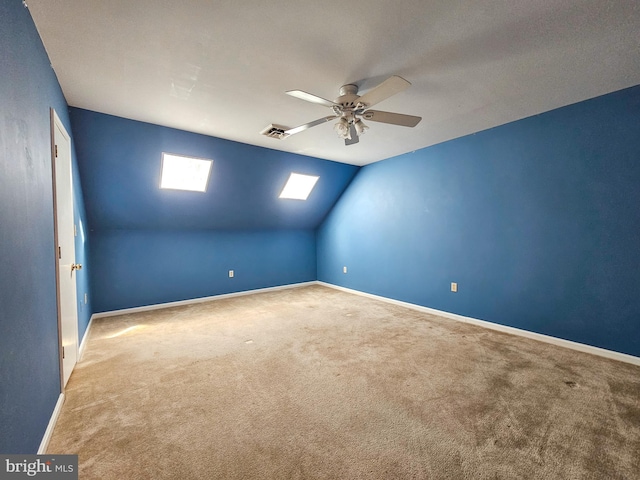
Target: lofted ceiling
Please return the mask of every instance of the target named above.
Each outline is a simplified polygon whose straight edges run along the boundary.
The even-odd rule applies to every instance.
[[[28,5],[69,104],[76,107],[274,149],[357,165],[370,163],[634,85],[640,84],[640,3],[636,0],[429,0],[356,0],[290,1],[279,2],[206,0],[28,0]],[[332,114],[328,108],[285,95],[286,90],[299,89],[333,100],[342,84],[355,83],[363,94],[394,73],[413,83],[408,89],[381,102],[376,109],[424,117],[414,129],[374,122],[357,145],[345,146],[328,122],[280,141],[259,134],[270,123],[292,127]]]
[[[358,171],[356,166],[257,147],[212,137],[130,120],[71,107],[70,117],[78,160],[78,167],[90,230],[214,230],[218,231],[259,230],[313,230],[317,228]],[[163,151],[214,160],[206,192],[194,192],[159,188],[162,156]],[[320,177],[307,201],[279,199],[279,195],[292,172]]]

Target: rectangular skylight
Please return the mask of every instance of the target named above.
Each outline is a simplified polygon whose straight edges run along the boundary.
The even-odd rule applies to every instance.
[[[291,173],[289,178],[279,197],[285,199],[289,199],[306,200],[319,178],[318,176],[304,175],[303,174]]]
[[[160,188],[165,189],[172,189],[192,191],[205,192],[210,174],[212,164],[213,160],[202,159],[164,153],[162,155],[162,170]]]

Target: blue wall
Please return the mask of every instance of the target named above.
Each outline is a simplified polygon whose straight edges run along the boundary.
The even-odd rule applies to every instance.
[[[288,231],[179,231],[113,230],[94,234],[91,241],[94,254],[92,265],[97,274],[94,278],[93,290],[97,292],[95,304],[96,311],[109,311],[124,308],[168,302],[316,280],[316,249],[314,232],[308,230]],[[228,270],[234,270],[234,278],[229,278]]]
[[[640,122],[640,87],[634,87],[364,167],[318,231],[318,277],[322,281],[421,305],[630,354],[640,356]],[[450,281],[459,283],[459,293],[450,293]],[[341,273],[346,264],[349,273]]]
[[[0,16],[2,23],[0,30],[0,380],[0,453],[36,453],[60,392],[53,219],[52,175],[50,137],[50,108],[54,108],[71,134],[66,103],[30,15],[20,0],[0,1]],[[79,176],[73,178],[76,191],[76,222],[84,218]],[[79,306],[80,336],[84,332],[91,312],[90,306]],[[87,268],[78,277],[79,299],[88,291]],[[82,241],[77,239],[77,260],[87,264]]]
[[[316,280],[316,246],[315,231],[357,172],[358,167],[272,150],[79,109],[70,109],[90,227],[92,276],[95,312],[99,312]],[[162,152],[208,158],[214,161],[207,193],[164,190],[159,189]],[[307,201],[278,199],[279,194],[291,172],[321,176]],[[230,279],[227,272],[235,270],[235,277]]]

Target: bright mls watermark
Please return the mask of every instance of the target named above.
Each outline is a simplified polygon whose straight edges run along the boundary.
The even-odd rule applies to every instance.
[[[60,480],[78,480],[78,455],[17,455],[0,455],[0,480],[19,479],[28,479],[33,478],[37,479]]]

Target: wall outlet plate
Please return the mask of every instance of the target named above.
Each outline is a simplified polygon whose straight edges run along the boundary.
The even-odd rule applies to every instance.
[[[345,265],[343,268],[343,273],[346,274],[347,272],[347,268]]]
[[[229,270],[229,278],[233,278],[234,276],[234,270]]]
[[[451,291],[453,292],[457,292],[458,290],[458,284],[454,282],[452,282],[451,285]]]

